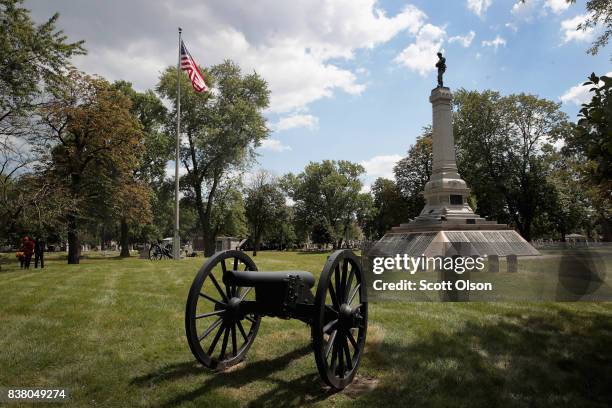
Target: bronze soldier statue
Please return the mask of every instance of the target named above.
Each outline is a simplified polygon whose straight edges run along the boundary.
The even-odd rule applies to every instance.
[[[443,75],[446,70],[446,59],[443,57],[441,52],[438,52],[437,55],[439,59],[435,66],[438,70],[437,80],[438,84],[438,87],[443,87]]]

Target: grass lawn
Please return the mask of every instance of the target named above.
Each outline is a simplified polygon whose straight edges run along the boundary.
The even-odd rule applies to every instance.
[[[384,301],[371,303],[367,347],[355,384],[338,394],[322,387],[311,350],[309,328],[301,322],[265,318],[245,363],[225,373],[211,373],[197,363],[189,350],[184,333],[184,307],[189,286],[204,258],[191,258],[179,262],[94,257],[83,259],[81,265],[66,265],[64,260],[50,258],[44,270],[19,271],[13,257],[0,273],[0,387],[65,387],[70,389],[72,406],[177,406],[220,407],[249,406],[317,406],[400,407],[468,407],[536,407],[541,406],[612,407],[612,303],[408,303]],[[308,254],[261,252],[255,259],[260,270],[300,269],[319,274],[328,254]]]

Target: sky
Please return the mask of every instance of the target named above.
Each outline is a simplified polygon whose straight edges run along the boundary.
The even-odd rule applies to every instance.
[[[277,175],[301,171],[309,162],[327,159],[357,161],[367,169],[363,181],[367,187],[377,177],[393,178],[392,168],[414,142],[423,127],[431,123],[431,107],[427,98],[436,84],[436,52],[442,50],[448,60],[444,83],[452,89],[493,89],[505,94],[525,92],[558,102],[573,121],[581,104],[589,99],[587,89],[580,85],[592,71],[600,75],[612,71],[610,62],[611,46],[602,49],[597,57],[585,53],[598,31],[575,31],[576,25],[585,18],[585,0],[570,5],[564,0],[526,0],[525,4],[510,0],[417,0],[413,1],[369,0],[261,0],[257,1],[223,0],[171,0],[157,1],[135,0],[25,0],[35,21],[43,21],[57,11],[60,15],[59,26],[71,40],[84,40],[88,55],[76,57],[73,62],[80,70],[101,75],[111,81],[122,79],[132,82],[137,91],[154,88],[162,71],[177,60],[178,27],[183,27],[183,38],[193,58],[202,66],[209,66],[229,58],[237,62],[245,72],[257,72],[268,82],[271,93],[270,107],[264,112],[272,133],[259,149],[258,163],[253,164],[252,171],[263,168]]]

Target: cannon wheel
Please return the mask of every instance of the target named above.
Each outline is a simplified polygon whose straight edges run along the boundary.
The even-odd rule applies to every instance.
[[[237,303],[241,300],[253,300],[255,291],[250,287],[226,286],[223,281],[223,273],[228,268],[257,271],[256,265],[247,255],[240,251],[231,250],[218,253],[209,258],[198,272],[192,284],[187,301],[185,319],[186,334],[190,348],[197,360],[207,367],[216,370],[222,370],[232,366],[242,361],[255,338],[260,324],[261,316],[251,314],[239,317],[232,313]]]
[[[157,244],[152,244],[149,250],[149,259],[152,260],[161,260],[163,256],[163,253],[160,246]]]
[[[366,286],[359,258],[349,250],[341,250],[333,253],[325,265],[320,277],[315,298],[315,314],[312,326],[312,336],[315,358],[320,376],[326,384],[336,389],[342,389],[351,383],[355,375],[363,353],[366,337],[368,313],[366,295]]]

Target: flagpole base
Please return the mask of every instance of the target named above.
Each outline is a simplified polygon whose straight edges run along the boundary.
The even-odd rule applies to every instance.
[[[174,237],[173,244],[173,259],[175,260],[179,260],[181,259],[180,254],[181,253],[180,248],[180,237],[179,235],[175,235]]]

